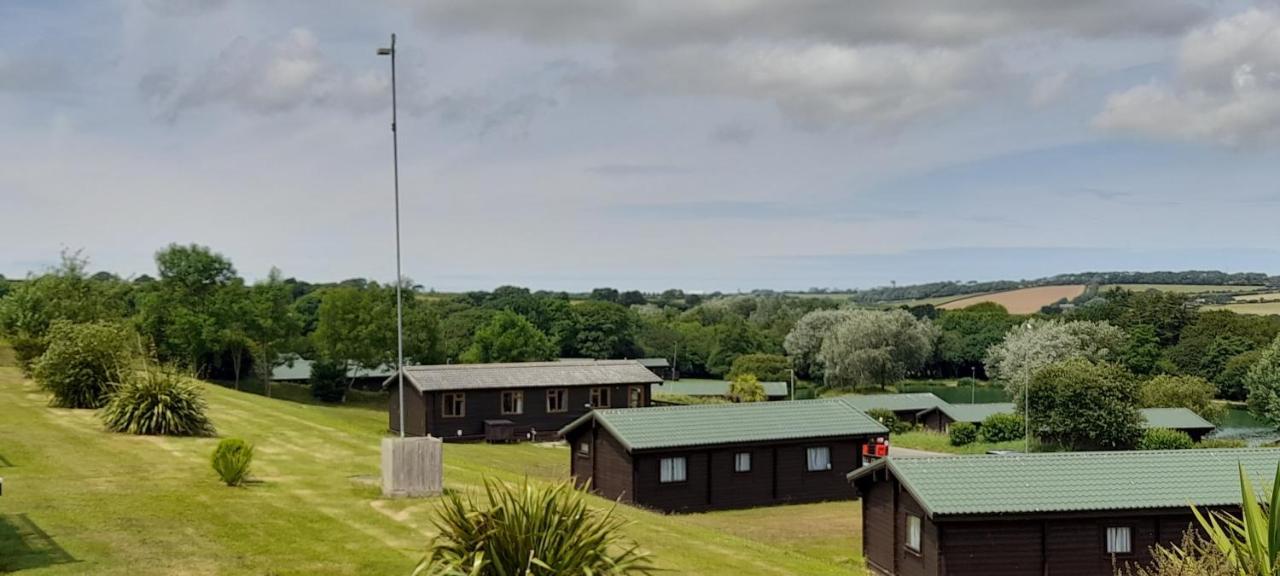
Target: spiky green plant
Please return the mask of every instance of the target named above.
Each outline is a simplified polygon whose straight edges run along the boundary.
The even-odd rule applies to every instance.
[[[1243,464],[1239,464],[1239,473],[1242,501],[1240,518],[1221,510],[1205,512],[1193,507],[1193,512],[1207,539],[1232,561],[1241,576],[1275,576],[1280,573],[1280,515],[1271,513],[1280,508],[1280,464],[1271,488],[1271,496],[1268,504],[1260,504]]]
[[[650,574],[654,572],[649,555],[620,533],[626,522],[613,515],[613,507],[603,511],[590,508],[582,491],[567,482],[538,488],[526,482],[514,486],[486,478],[482,502],[454,493],[447,495],[434,522],[439,534],[430,541],[427,553],[414,572],[414,576],[550,576],[554,575],[595,576]]]
[[[212,467],[227,486],[241,486],[248,478],[254,453],[254,446],[238,438],[229,438],[221,440],[211,458]]]
[[[178,374],[168,371],[150,368],[127,378],[125,383],[118,388],[102,411],[102,417],[108,430],[124,433],[143,435],[197,436],[210,436],[215,433],[213,425],[206,416],[206,404],[199,390]]]

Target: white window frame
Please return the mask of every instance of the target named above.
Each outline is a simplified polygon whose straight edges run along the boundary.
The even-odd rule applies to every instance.
[[[829,446],[819,446],[806,448],[806,470],[810,472],[819,472],[830,471],[832,467],[830,448]]]
[[[1132,544],[1133,530],[1131,526],[1108,526],[1105,530],[1105,537],[1106,541],[1105,545],[1107,554],[1116,555],[1123,555],[1132,554],[1133,550]]]
[[[591,389],[591,406],[597,408],[607,408],[611,406],[611,389],[607,387],[596,387]]]
[[[907,514],[906,521],[905,547],[910,551],[918,553],[921,551],[922,517],[912,514]]]
[[[660,483],[664,484],[677,483],[681,483],[687,481],[687,459],[683,456],[678,456],[674,457],[660,458]]]
[[[443,418],[463,418],[466,414],[466,395],[462,392],[446,392],[441,395],[441,414]],[[450,414],[449,409],[455,407],[455,399],[457,400],[456,405],[457,409],[456,413]]]
[[[738,473],[746,473],[752,471],[752,452],[748,451],[734,453],[734,471]]]
[[[546,413],[560,413],[567,412],[568,404],[568,390],[563,388],[551,389],[546,391]],[[553,398],[557,407],[553,409]]]
[[[522,415],[524,405],[523,401],[524,397],[523,391],[517,390],[506,390],[501,392],[500,403],[500,413],[503,415]],[[509,397],[514,399],[514,405],[512,410],[507,410],[507,401]]]
[[[586,441],[580,441],[578,447],[577,454],[582,457],[586,457],[590,455],[590,443]]]

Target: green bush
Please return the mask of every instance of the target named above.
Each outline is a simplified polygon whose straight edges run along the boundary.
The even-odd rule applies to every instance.
[[[626,522],[613,515],[613,509],[598,510],[588,504],[583,492],[566,483],[537,487],[528,483],[509,485],[501,481],[486,479],[483,503],[453,492],[447,495],[434,522],[438,534],[429,543],[427,553],[413,574],[433,576],[511,574],[534,576],[569,574],[627,575],[632,574],[652,574],[650,557],[622,534]]]
[[[209,436],[214,434],[214,428],[206,415],[206,404],[198,388],[188,382],[180,375],[166,371],[150,369],[130,377],[117,390],[102,412],[102,417],[109,431],[141,435],[197,436]]]
[[[911,423],[899,420],[895,413],[891,410],[880,408],[867,410],[866,414],[886,427],[894,434],[901,434],[910,431],[913,427]]]
[[[254,452],[254,446],[238,438],[229,438],[221,440],[212,455],[212,466],[222,481],[228,486],[240,486],[247,480],[249,474]]]
[[[790,381],[791,362],[787,357],[774,354],[755,353],[757,354],[743,354],[733,360],[729,371],[726,375],[726,379],[733,380],[741,375],[750,374],[755,375],[761,382],[780,381]]]
[[[754,374],[740,374],[730,382],[729,391],[728,395],[730,400],[737,403],[752,402],[761,402],[767,400],[767,395],[763,386]]]
[[[1247,446],[1246,440],[1236,438],[1206,438],[1195,444],[1194,448],[1207,449],[1239,448],[1243,448]]]
[[[1187,449],[1192,448],[1194,444],[1189,435],[1184,432],[1163,428],[1151,428],[1145,430],[1137,445],[1137,450],[1164,450]]]
[[[312,396],[319,401],[333,403],[344,402],[347,390],[347,381],[345,365],[341,362],[322,360],[316,360],[311,364],[309,382]]]
[[[993,443],[1017,440],[1023,438],[1026,431],[1023,418],[1015,413],[998,413],[990,415],[983,420],[980,432],[983,441]]]
[[[971,377],[962,377],[957,380],[956,386],[959,388],[963,388],[980,387],[985,385],[981,381]]]
[[[34,377],[41,387],[52,394],[51,405],[68,408],[98,408],[104,405],[130,368],[133,358],[128,329],[115,324],[105,323],[74,324],[60,321],[50,327],[48,347],[36,361],[33,368]]]
[[[967,422],[955,422],[950,425],[948,434],[951,446],[964,446],[974,443],[978,438],[978,432],[977,428],[974,424]]]

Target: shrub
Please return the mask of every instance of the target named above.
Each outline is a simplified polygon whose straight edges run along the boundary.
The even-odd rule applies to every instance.
[[[347,389],[347,378],[344,363],[326,360],[316,360],[311,364],[309,382],[312,396],[316,399],[325,402],[337,403],[345,400]]]
[[[199,390],[179,375],[168,371],[149,369],[127,379],[126,383],[120,386],[103,411],[102,416],[108,430],[117,432],[141,435],[197,436],[207,436],[215,434],[213,426],[206,416],[206,404]]]
[[[1143,407],[1151,408],[1172,407],[1186,407],[1207,420],[1218,423],[1225,417],[1226,409],[1222,404],[1214,402],[1216,387],[1206,380],[1197,376],[1182,376],[1160,375],[1143,382],[1139,389],[1139,399]]]
[[[787,357],[774,354],[755,353],[757,354],[744,354],[734,359],[726,378],[732,380],[743,374],[752,374],[762,381],[789,381],[790,377],[791,362]]]
[[[978,438],[978,432],[977,428],[974,424],[967,422],[954,422],[949,427],[949,441],[952,446],[964,446],[974,443]]]
[[[1138,450],[1164,450],[1187,449],[1192,448],[1194,444],[1189,435],[1184,432],[1165,428],[1153,428],[1145,430],[1137,445]]]
[[[753,374],[742,374],[733,379],[729,387],[729,397],[732,402],[758,402],[767,400],[766,392],[763,386]]]
[[[1142,422],[1137,400],[1138,385],[1132,374],[1122,367],[1103,362],[1096,364],[1084,359],[1074,359],[1049,365],[1040,369],[1030,380],[1030,406],[1023,414],[1029,416],[1031,429],[1040,433],[1042,440],[1061,445],[1068,450],[1093,449],[1129,449],[1142,435]]]
[[[414,575],[497,574],[518,574],[532,576],[563,574],[623,575],[653,573],[650,558],[621,533],[626,523],[613,515],[613,509],[597,510],[588,505],[583,493],[566,482],[539,488],[527,482],[512,487],[500,481],[485,479],[485,500],[481,503],[457,493],[448,493],[434,522],[438,534],[429,543],[427,553],[414,571]]]
[[[213,453],[211,461],[213,468],[223,482],[228,486],[240,486],[247,480],[254,452],[254,446],[238,438],[228,438],[221,440]]]
[[[68,408],[99,408],[107,402],[111,393],[118,386],[133,360],[127,329],[118,325],[107,323],[74,324],[60,321],[53,324],[50,330],[48,347],[36,361],[33,370],[35,378],[42,388],[52,394],[51,405]]]
[[[867,415],[881,423],[894,434],[900,434],[910,431],[913,427],[911,423],[899,420],[894,412],[890,410],[882,408],[877,408],[866,411]]]
[[[1236,576],[1240,574],[1231,556],[1225,551],[1202,537],[1194,530],[1186,530],[1179,545],[1157,545],[1152,548],[1152,562],[1147,565],[1128,565],[1123,572],[1116,572],[1125,576]]]
[[[1239,448],[1243,448],[1247,446],[1246,440],[1236,438],[1206,438],[1195,444],[1194,448],[1207,449]]]
[[[996,413],[989,416],[983,420],[980,430],[980,435],[985,442],[997,443],[1022,439],[1026,432],[1023,418],[1015,413]]]
[[[977,386],[985,386],[981,381],[971,377],[962,377],[957,380],[956,386],[959,388],[969,388]]]

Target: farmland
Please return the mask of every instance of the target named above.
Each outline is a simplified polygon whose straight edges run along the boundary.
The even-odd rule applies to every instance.
[[[1280,302],[1255,303],[1248,302],[1206,306],[1202,309],[1211,310],[1226,310],[1240,314],[1261,315],[1280,315]]]
[[[1062,286],[1041,286],[967,297],[950,301],[939,306],[944,309],[959,309],[983,302],[992,302],[1004,306],[1010,313],[1019,314],[1030,314],[1038,311],[1044,306],[1052,304],[1064,298],[1070,300],[1082,294],[1085,289],[1085,285],[1064,285]]]
[[[236,490],[219,485],[207,463],[216,439],[136,437],[105,433],[92,412],[48,408],[45,395],[10,366],[0,366],[0,471],[7,480],[0,500],[0,572],[15,571],[36,576],[83,574],[115,575],[206,574],[408,574],[432,532],[433,500],[381,500],[375,479],[378,472],[378,441],[385,426],[385,412],[354,407],[325,407],[267,398],[203,383],[212,418],[223,436],[243,437],[257,445],[256,484]],[[848,575],[862,573],[858,545],[859,508],[853,501],[667,517],[623,506],[618,512],[631,523],[626,530],[671,573],[704,574]],[[471,491],[487,476],[510,481],[556,481],[566,477],[567,451],[560,445],[519,445],[449,444],[445,450],[446,488]]]
[[[1187,294],[1204,294],[1248,292],[1266,288],[1262,286],[1236,285],[1212,285],[1190,284],[1110,284],[1101,286],[1100,291],[1115,288],[1120,288],[1133,291],[1155,290]]]

